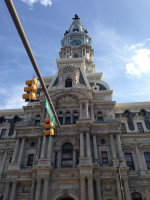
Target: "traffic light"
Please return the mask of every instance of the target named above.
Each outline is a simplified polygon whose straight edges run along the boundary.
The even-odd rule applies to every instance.
[[[37,90],[38,80],[35,78],[31,79],[33,80],[28,80],[24,83],[29,86],[24,88],[24,92],[28,92],[25,94],[23,94],[22,98],[26,100],[24,101],[30,101],[28,100],[32,101],[36,100],[36,94]]]
[[[45,128],[44,135],[49,135],[53,136],[54,134],[54,126],[52,120],[50,118],[46,118],[45,121],[44,130]]]

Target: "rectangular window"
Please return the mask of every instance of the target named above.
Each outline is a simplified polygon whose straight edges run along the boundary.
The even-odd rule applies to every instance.
[[[0,137],[0,139],[4,139],[4,138],[6,134],[7,129],[2,129]]]
[[[35,120],[35,126],[40,126],[40,120]]]
[[[108,156],[106,151],[102,151],[101,153],[102,163],[108,163]]]
[[[32,166],[33,164],[34,154],[29,154],[28,157],[27,166]]]
[[[147,169],[150,169],[150,153],[149,152],[145,152],[144,155],[147,166]]]
[[[131,169],[129,170],[135,170],[134,164],[132,156],[132,153],[125,153],[125,157],[127,166]]]
[[[121,126],[121,133],[127,133],[125,123],[122,123]]]
[[[142,123],[137,123],[137,125],[139,133],[144,133],[144,129],[143,128]]]

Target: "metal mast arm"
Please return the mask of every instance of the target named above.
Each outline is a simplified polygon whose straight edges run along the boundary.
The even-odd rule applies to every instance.
[[[43,79],[37,64],[31,49],[29,43],[27,39],[24,31],[18,16],[14,5],[12,1],[13,0],[5,0],[5,2],[9,11],[10,14],[12,18],[18,32],[25,48],[27,53],[29,57],[33,67],[36,73],[42,87],[42,91],[43,90],[48,101],[54,114],[56,120],[59,127],[61,127],[55,110],[49,94]]]

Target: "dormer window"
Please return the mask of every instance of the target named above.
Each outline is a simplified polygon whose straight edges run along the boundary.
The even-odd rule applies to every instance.
[[[66,78],[65,87],[72,87],[72,79],[67,79]]]

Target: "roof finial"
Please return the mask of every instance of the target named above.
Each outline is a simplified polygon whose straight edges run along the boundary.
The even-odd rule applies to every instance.
[[[76,20],[80,19],[76,13],[74,18],[71,19]]]

